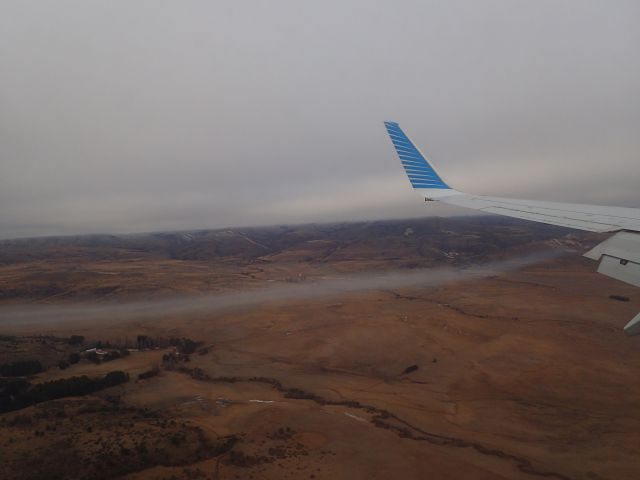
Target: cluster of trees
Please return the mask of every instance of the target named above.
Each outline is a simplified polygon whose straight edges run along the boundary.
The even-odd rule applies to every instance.
[[[130,354],[129,350],[122,348],[123,349],[114,350],[107,352],[108,353],[103,356],[103,361],[109,361],[125,357],[130,355]]]
[[[158,375],[160,373],[160,369],[158,365],[154,365],[151,369],[142,373],[138,374],[138,379],[146,379],[151,378]]]
[[[58,362],[58,367],[62,370],[64,370],[70,366],[78,363],[81,359],[81,355],[78,352],[74,352],[70,354],[66,360],[63,359]]]
[[[188,338],[170,338],[169,343],[171,346],[175,346],[179,353],[188,355],[194,353],[198,346],[202,344],[202,342],[197,342],[192,340]]]
[[[75,346],[80,345],[84,343],[85,337],[80,335],[71,335],[67,341],[69,344]]]
[[[33,385],[24,380],[10,380],[0,382],[0,412],[5,412],[20,409],[34,404],[56,399],[73,396],[82,396],[127,382],[129,378],[128,374],[122,371],[113,371],[100,378],[90,378],[86,376],[79,376],[51,381]]]
[[[161,348],[169,346],[173,346],[176,347],[177,351],[182,354],[193,354],[196,350],[204,342],[198,342],[188,338],[183,337],[159,338],[152,338],[146,335],[138,335],[136,341],[138,349],[152,349],[157,347]]]
[[[178,366],[179,363],[184,362],[190,362],[190,358],[189,355],[178,354],[172,353],[168,353],[163,355],[162,360],[162,364],[166,369],[171,370]]]
[[[126,349],[123,348],[118,350],[112,350],[101,356],[100,356],[94,351],[86,353],[85,357],[90,361],[97,363],[101,363],[101,361],[109,361],[128,356],[131,353]]]
[[[150,337],[146,335],[138,335],[136,340],[137,348],[141,350],[154,348],[156,346],[156,342]]]
[[[82,358],[80,354],[76,352],[74,352],[70,354],[66,360],[63,359],[58,362],[58,367],[62,370],[66,369],[67,368],[72,365],[77,364],[81,359]]]
[[[34,375],[45,370],[41,362],[37,360],[20,360],[7,364],[0,365],[0,376],[7,377],[14,377]]]

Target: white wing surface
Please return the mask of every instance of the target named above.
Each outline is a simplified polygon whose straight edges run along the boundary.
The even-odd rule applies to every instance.
[[[427,201],[435,201],[485,212],[566,227],[595,232],[619,232],[584,255],[600,262],[598,272],[640,287],[640,209],[634,208],[599,206],[483,196],[467,194],[451,188],[443,179],[433,166],[395,122],[385,122],[388,133],[412,185]],[[639,314],[624,327],[627,334],[640,334],[640,314]]]

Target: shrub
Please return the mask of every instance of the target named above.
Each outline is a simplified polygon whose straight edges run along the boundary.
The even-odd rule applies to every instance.
[[[403,373],[406,374],[408,374],[416,371],[419,369],[418,365],[412,365],[410,366],[406,367]]]
[[[609,298],[619,301],[624,302],[629,302],[630,300],[630,298],[625,296],[617,295],[610,295]]]

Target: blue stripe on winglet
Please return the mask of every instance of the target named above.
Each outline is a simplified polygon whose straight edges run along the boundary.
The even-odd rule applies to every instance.
[[[426,159],[412,142],[401,129],[396,122],[386,122],[384,123],[396,151],[399,156],[411,183],[414,188],[430,188],[451,189],[440,177]]]

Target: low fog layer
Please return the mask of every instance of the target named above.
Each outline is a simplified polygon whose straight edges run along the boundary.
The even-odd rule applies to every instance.
[[[502,273],[556,257],[562,253],[558,251],[549,251],[518,258],[464,268],[442,267],[438,268],[367,273],[328,278],[319,281],[281,284],[268,287],[235,293],[216,294],[196,296],[185,296],[159,300],[93,304],[84,303],[73,305],[30,305],[0,308],[0,326],[59,324],[63,322],[110,322],[159,319],[190,315],[212,314],[229,310],[251,308],[270,302],[305,300],[326,297],[338,297],[347,293],[414,287],[431,287],[457,281],[471,281]]]

